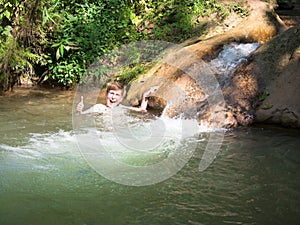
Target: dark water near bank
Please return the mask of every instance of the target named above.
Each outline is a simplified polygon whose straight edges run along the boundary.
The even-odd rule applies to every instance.
[[[298,224],[300,216],[300,131],[266,127],[241,128],[227,131],[220,151],[211,165],[203,173],[198,170],[199,162],[207,141],[207,134],[204,130],[194,141],[199,142],[193,156],[180,172],[159,184],[139,187],[121,185],[106,179],[94,171],[83,158],[78,148],[72,128],[72,114],[73,92],[21,89],[8,96],[0,96],[0,225],[37,224],[75,225],[122,224],[287,224]]]

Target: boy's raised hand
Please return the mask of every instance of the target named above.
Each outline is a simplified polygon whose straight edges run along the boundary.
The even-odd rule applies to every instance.
[[[80,113],[82,113],[84,106],[83,100],[83,96],[81,96],[81,99],[76,108],[76,111]]]
[[[148,90],[148,91],[143,94],[143,98],[147,98],[160,87],[158,86],[154,86],[152,87]]]
[[[154,86],[149,89],[151,90],[149,90],[143,94],[142,100],[140,108],[140,111],[144,111],[145,113],[147,111],[148,101],[149,96],[159,88],[159,86]]]

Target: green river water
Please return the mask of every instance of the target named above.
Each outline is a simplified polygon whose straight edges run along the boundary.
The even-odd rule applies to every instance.
[[[220,150],[211,165],[201,173],[198,168],[200,159],[208,140],[208,132],[202,131],[187,144],[186,148],[197,145],[192,157],[177,174],[161,182],[145,186],[133,186],[116,183],[100,175],[85,160],[78,146],[72,127],[72,114],[73,92],[19,88],[14,93],[0,98],[0,225],[48,225],[153,224],[267,224],[273,225],[300,224],[300,131],[266,127],[240,128],[226,131]],[[153,158],[131,156],[128,152],[126,160],[133,164],[142,164],[146,161],[160,160],[160,153]]]

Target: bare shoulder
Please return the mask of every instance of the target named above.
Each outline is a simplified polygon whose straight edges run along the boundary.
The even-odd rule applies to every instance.
[[[101,104],[95,104],[94,106],[96,110],[103,111],[107,110],[107,107],[105,105]]]
[[[105,105],[101,104],[96,104],[94,105],[88,109],[83,112],[83,114],[98,113],[102,113],[106,111],[107,111],[107,107]]]

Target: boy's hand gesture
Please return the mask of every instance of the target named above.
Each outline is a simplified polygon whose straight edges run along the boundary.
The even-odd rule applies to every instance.
[[[159,86],[153,86],[155,87],[151,87],[150,90],[149,90],[143,94],[142,103],[141,101],[140,111],[144,111],[145,112],[147,111],[148,101],[149,96],[158,89]]]
[[[148,91],[143,94],[143,98],[148,98],[151,94],[157,90],[159,86],[154,86],[152,87],[148,90]]]
[[[83,110],[84,106],[83,100],[83,96],[81,96],[81,100],[78,104],[76,108],[76,111],[80,113],[81,114]]]

